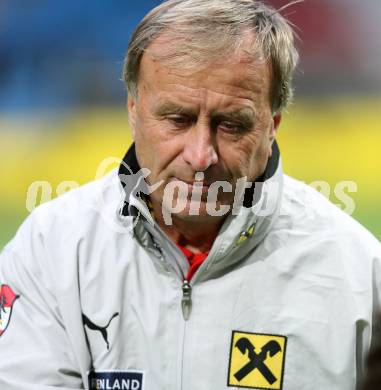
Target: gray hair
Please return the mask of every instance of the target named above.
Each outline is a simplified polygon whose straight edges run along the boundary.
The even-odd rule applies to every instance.
[[[177,65],[192,67],[198,64],[210,63],[222,58],[231,58],[233,53],[240,49],[246,33],[252,33],[253,39],[253,46],[248,54],[253,57],[258,55],[258,47],[272,67],[272,87],[271,96],[273,113],[279,112],[287,106],[293,97],[292,79],[299,57],[294,42],[294,33],[289,23],[280,13],[286,7],[299,1],[293,1],[278,11],[257,0],[167,0],[147,14],[137,27],[131,39],[124,64],[123,77],[129,93],[133,99],[137,98],[138,92],[139,70],[142,57],[145,52],[149,51],[150,44],[162,33],[166,31],[170,32],[168,36],[172,44],[172,51],[160,55],[161,59],[171,61]]]

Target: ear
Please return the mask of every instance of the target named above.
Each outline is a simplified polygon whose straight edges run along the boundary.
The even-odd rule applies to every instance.
[[[130,96],[128,96],[127,105],[128,115],[130,128],[131,130],[133,139],[135,139],[136,121],[136,115],[137,117],[136,108],[136,104],[132,97]]]
[[[282,115],[281,113],[278,113],[274,115],[272,121],[272,128],[271,128],[269,136],[270,144],[269,156],[271,157],[272,153],[272,146],[277,134],[277,131],[280,124],[281,123]]]

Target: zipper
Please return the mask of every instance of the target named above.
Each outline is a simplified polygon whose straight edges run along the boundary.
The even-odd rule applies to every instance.
[[[180,390],[183,390],[183,385],[185,380],[184,376],[185,362],[186,334],[187,322],[185,321],[183,322],[182,323],[182,328],[181,337],[179,359],[180,366],[179,367],[178,386],[176,387]]]
[[[189,325],[189,321],[192,308],[192,298],[191,296],[192,292],[192,288],[189,281],[185,278],[181,286],[182,292],[181,307],[183,320],[181,323],[182,330],[181,331],[180,347],[179,356],[179,369],[178,384],[177,388],[180,390],[183,390],[185,381],[184,373],[185,367],[185,361],[187,356],[186,347],[186,339],[187,329]]]
[[[183,292],[181,304],[183,317],[185,321],[189,320],[192,309],[192,296],[191,298],[192,289],[191,285],[190,285],[188,280],[184,279],[182,287],[182,292]]]

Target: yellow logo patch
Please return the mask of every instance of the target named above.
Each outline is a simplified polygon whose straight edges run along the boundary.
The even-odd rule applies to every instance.
[[[233,331],[231,346],[228,382],[228,386],[233,387],[238,387],[269,390],[271,389],[282,390],[287,338],[284,336],[265,334],[259,334]]]

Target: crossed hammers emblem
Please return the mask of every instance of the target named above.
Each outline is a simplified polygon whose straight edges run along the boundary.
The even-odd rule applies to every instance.
[[[242,354],[244,354],[248,351],[249,362],[237,372],[234,375],[237,380],[240,381],[255,369],[258,369],[260,372],[268,382],[271,385],[276,382],[277,379],[263,361],[267,359],[267,353],[271,357],[275,356],[277,353],[281,352],[281,347],[278,342],[273,340],[269,342],[263,346],[261,351],[258,355],[255,351],[255,347],[246,337],[242,337],[236,342],[235,347],[237,347]]]

